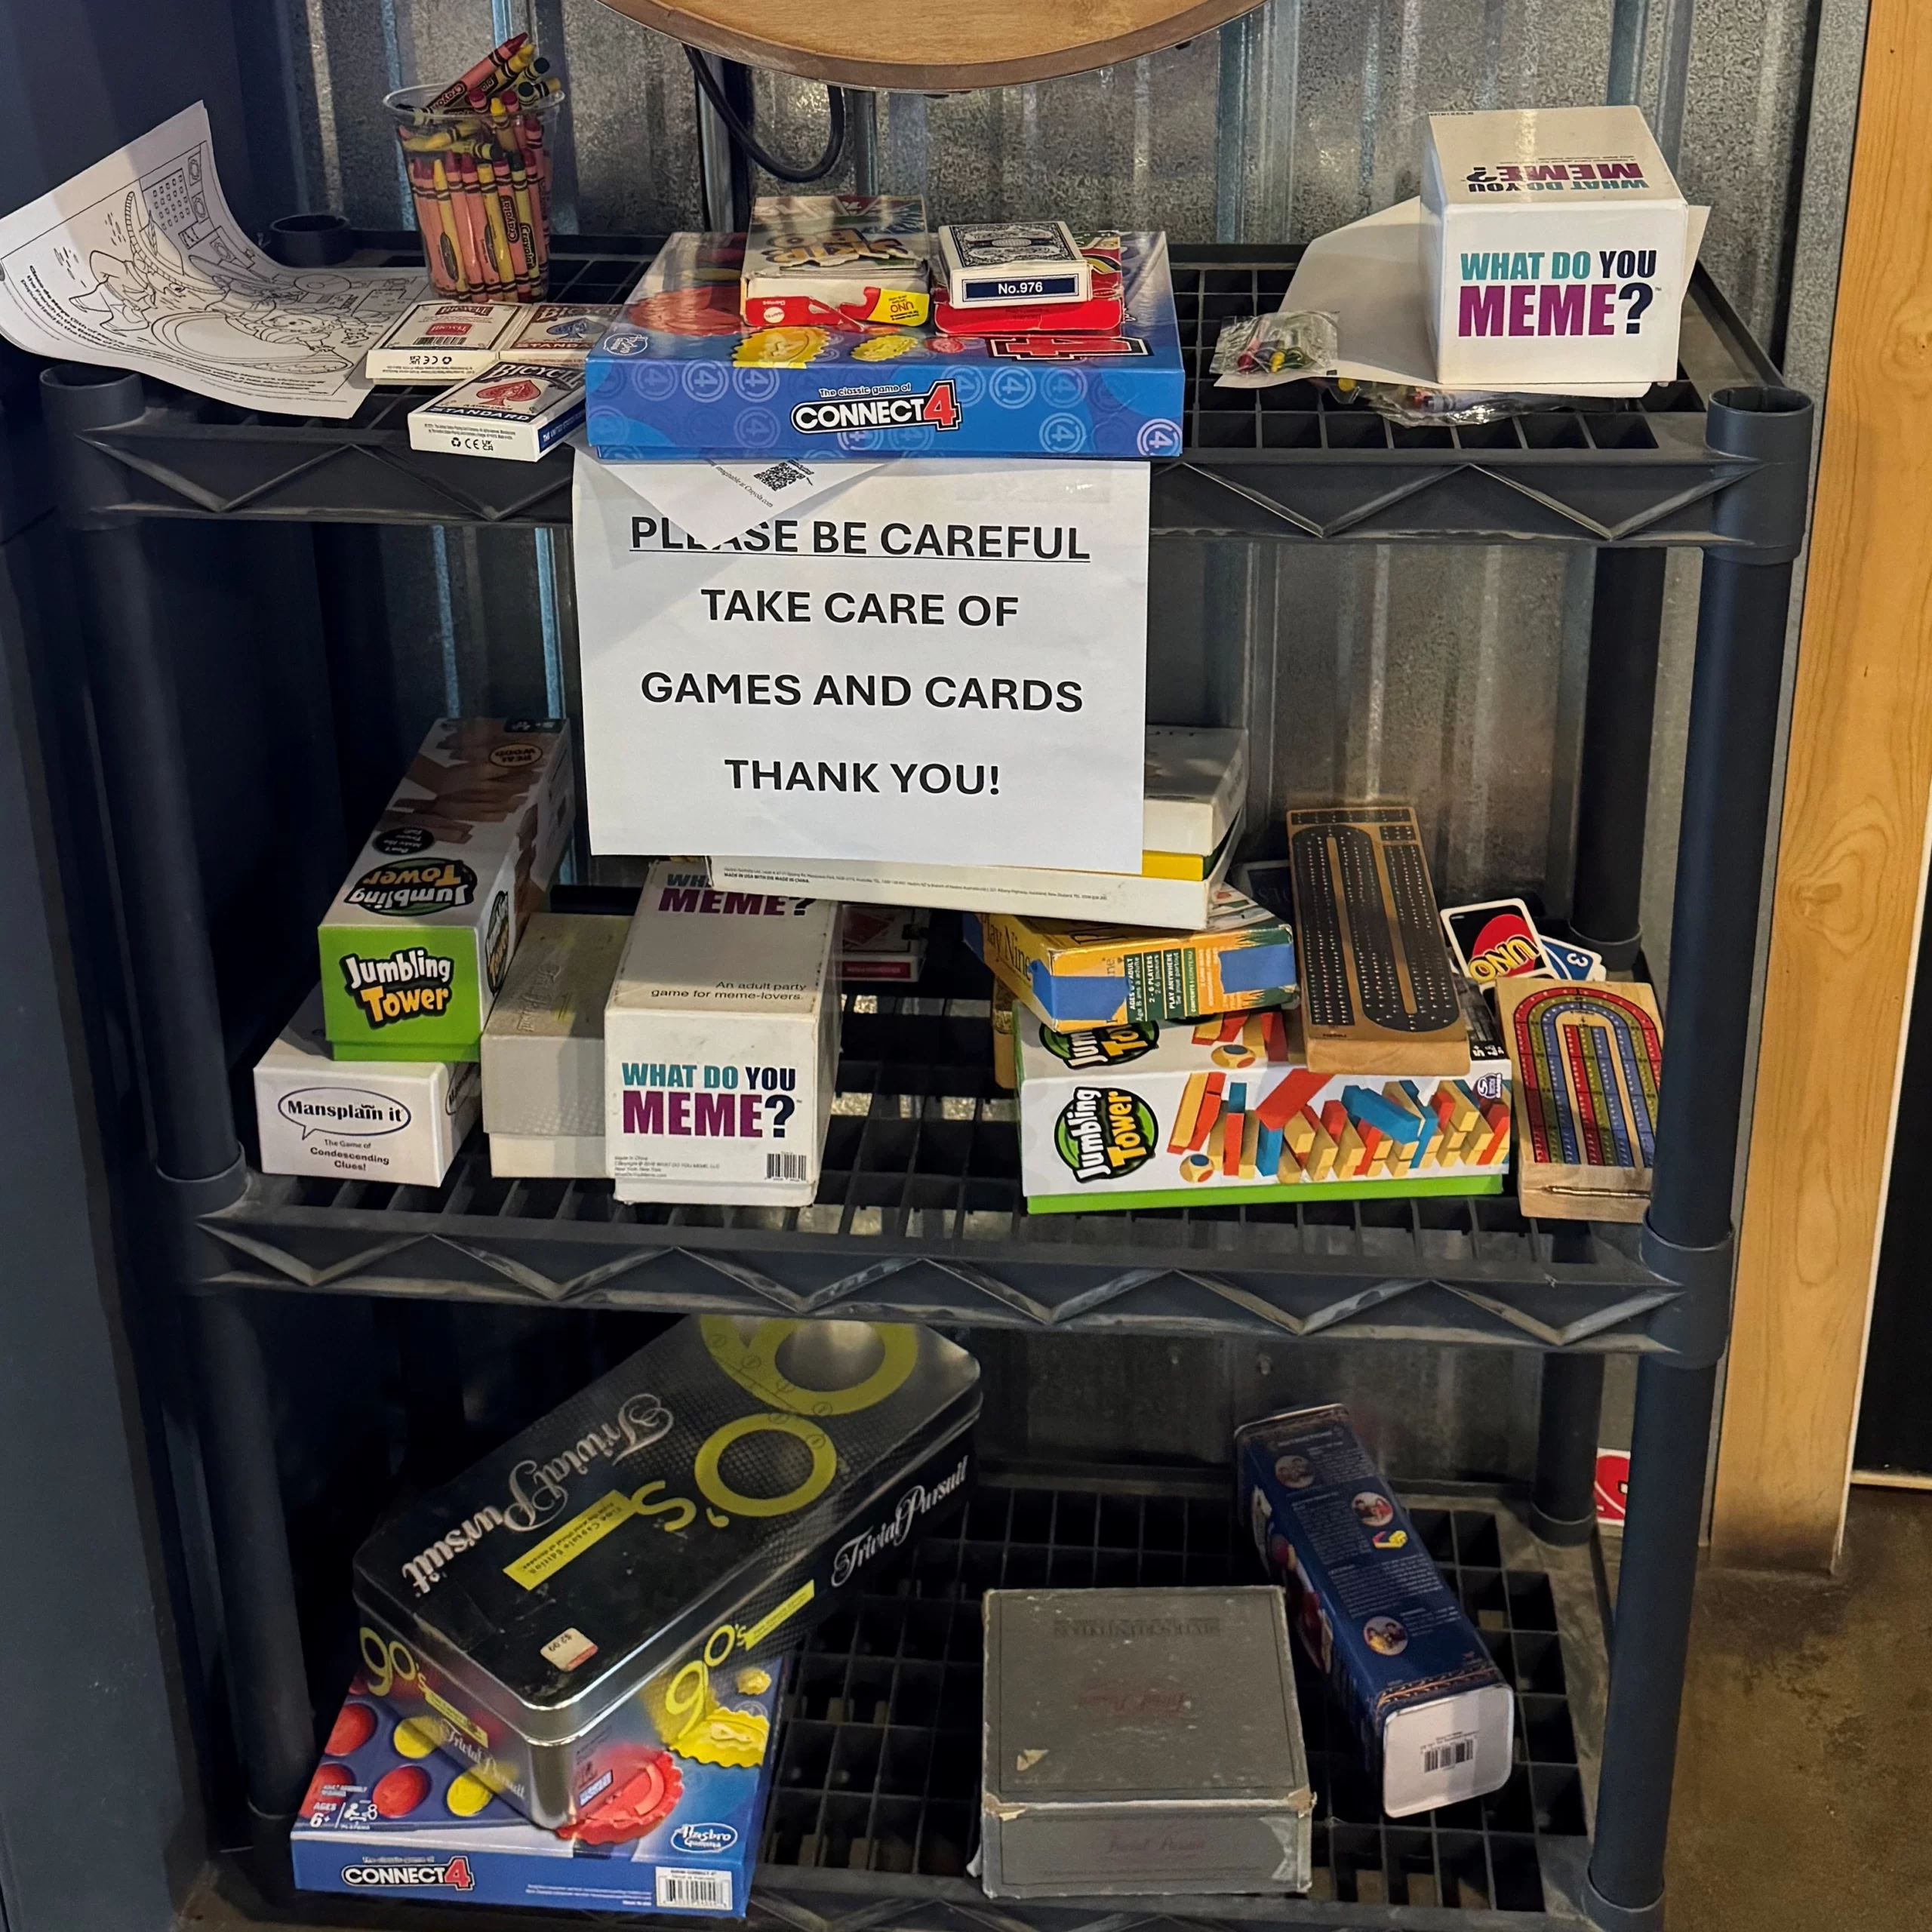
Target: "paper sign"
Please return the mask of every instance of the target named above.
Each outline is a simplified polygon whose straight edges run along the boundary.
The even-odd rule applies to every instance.
[[[580,455],[575,469],[576,562],[589,831],[598,853],[841,858],[960,865],[1018,864],[1138,873],[1142,848],[1149,481],[1144,463],[898,459],[846,485],[833,501],[758,523],[726,546],[708,550],[651,507],[654,464],[610,468]]]
[[[611,476],[626,483],[686,534],[707,548],[718,548],[771,515],[794,514],[808,503],[822,500],[857,478],[878,468],[885,459],[824,463],[777,457],[759,461],[734,462],[704,459],[641,464],[626,462],[610,466]],[[570,439],[580,451],[588,454],[589,445],[581,429]],[[641,485],[648,478],[652,494],[647,496]]]
[[[343,266],[297,270],[275,263],[251,244],[229,210],[216,175],[206,110],[198,102],[40,198],[0,219],[0,334],[31,354],[137,371],[240,407],[328,417],[350,417],[371,389],[362,368],[365,352],[429,291],[422,269]]]

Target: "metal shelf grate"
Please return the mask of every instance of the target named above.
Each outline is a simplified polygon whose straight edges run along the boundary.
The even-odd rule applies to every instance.
[[[1151,528],[1155,534],[1389,541],[1524,540],[1725,546],[1739,540],[1714,512],[1718,499],[1755,472],[1753,462],[1706,446],[1704,401],[1718,388],[1774,382],[1776,373],[1706,276],[1694,281],[1684,375],[1635,401],[1549,411],[1468,429],[1403,429],[1302,383],[1246,393],[1214,389],[1207,366],[1222,319],[1278,306],[1299,251],[1294,248],[1177,245],[1170,251],[1188,374],[1184,450],[1179,460],[1153,465]],[[568,524],[572,457],[565,449],[530,465],[411,451],[405,419],[428,391],[378,389],[347,423],[245,412],[151,383],[139,418],[88,432],[88,441],[121,464],[124,509],[135,514],[389,523]],[[626,294],[657,250],[652,238],[557,236],[552,255],[555,299],[611,303]],[[377,232],[361,236],[370,260],[417,259],[414,236]]]
[[[243,1198],[202,1220],[227,1253],[212,1281],[328,1292],[387,1293],[591,1306],[808,1312],[986,1325],[1272,1336],[1343,1333],[1358,1338],[1644,1349],[1644,1320],[1676,1292],[1636,1260],[1635,1229],[1528,1220],[1511,1195],[1269,1203],[1029,1217],[1020,1188],[1015,1101],[992,1081],[986,970],[962,946],[955,919],[937,916],[925,977],[916,990],[845,994],[841,1060],[818,1200],[800,1209],[619,1204],[608,1181],[495,1178],[480,1131],[435,1189],[253,1176]]]
[[[1042,1486],[984,1481],[949,1532],[924,1540],[907,1562],[896,1595],[869,1597],[820,1627],[793,1664],[758,1874],[762,1888],[783,1890],[808,1872],[820,1890],[845,1873],[961,1880],[977,1844],[981,1712],[981,1592],[990,1588],[1221,1585],[1255,1580],[1259,1571],[1224,1490],[1199,1485],[1133,1487],[1048,1481]],[[1574,1923],[1567,1901],[1587,1844],[1585,1797],[1552,1585],[1515,1521],[1488,1507],[1412,1508],[1418,1531],[1518,1695],[1516,1762],[1508,1784],[1490,1796],[1401,1820],[1386,1818],[1344,1710],[1297,1647],[1297,1690],[1317,1801],[1313,1843],[1315,1884],[1309,1902],[1266,1901],[1269,1916],[1309,1913],[1322,1902],[1504,1913]],[[1001,1903],[997,1909],[1023,1923],[1069,1910]]]

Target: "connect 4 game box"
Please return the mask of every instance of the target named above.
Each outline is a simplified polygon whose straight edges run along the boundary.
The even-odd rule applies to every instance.
[[[1459,980],[1472,1050],[1468,1072],[1457,1076],[1312,1072],[1306,1066],[1298,1011],[1272,1009],[1164,1026],[1146,1023],[1059,1032],[1023,1008],[1017,1012],[1022,1181],[1030,1213],[1197,1206],[1211,1200],[1261,1201],[1315,1194],[1346,1199],[1383,1193],[1471,1195],[1500,1192],[1510,1152],[1510,1063],[1479,991]]]
[[[763,1748],[777,1696],[772,1672],[741,1671],[729,1702],[742,1720],[743,1738],[728,1724],[693,1746],[698,1755],[668,1749],[648,1753],[624,1789],[574,1829],[552,1833],[524,1818],[471,1767],[441,1749],[441,1719],[399,1714],[357,1678],[336,1721],[291,1836],[295,1881],[303,1890],[613,1913],[672,1912],[742,1917],[756,1857],[773,1752]]]
[[[589,357],[587,434],[594,454],[610,461],[700,457],[736,460],[907,454],[968,457],[1151,458],[1180,454],[1184,379],[1164,235],[1146,232],[1121,237],[1124,314],[1117,330],[1058,334],[1036,330],[962,337],[906,327],[751,326],[740,311],[743,236],[688,233],[672,235]]]

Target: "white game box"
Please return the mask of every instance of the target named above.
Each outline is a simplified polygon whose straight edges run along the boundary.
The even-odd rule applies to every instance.
[[[318,985],[258,1062],[253,1073],[261,1164],[264,1173],[431,1187],[439,1185],[478,1112],[479,1082],[474,1063],[441,1062],[337,1062],[330,1051]]]
[[[1424,143],[1421,230],[1426,300],[1440,386],[1501,389],[1570,382],[1580,386],[1669,381],[1676,375],[1681,309],[1695,257],[1694,217],[1639,109],[1626,105],[1430,115]]]
[[[712,886],[700,860],[662,860],[650,869],[605,1012],[607,1164],[621,1201],[803,1207],[814,1198],[835,1079],[839,1012],[836,983],[840,906],[835,901]]]

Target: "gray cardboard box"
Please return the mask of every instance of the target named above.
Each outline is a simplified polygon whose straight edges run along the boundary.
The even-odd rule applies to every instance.
[[[981,1876],[989,1896],[1015,1898],[1306,1891],[1310,1880],[1312,1803],[1281,1592],[1263,1586],[1223,1589],[1108,1589],[988,1592],[984,1600],[986,1656]]]

